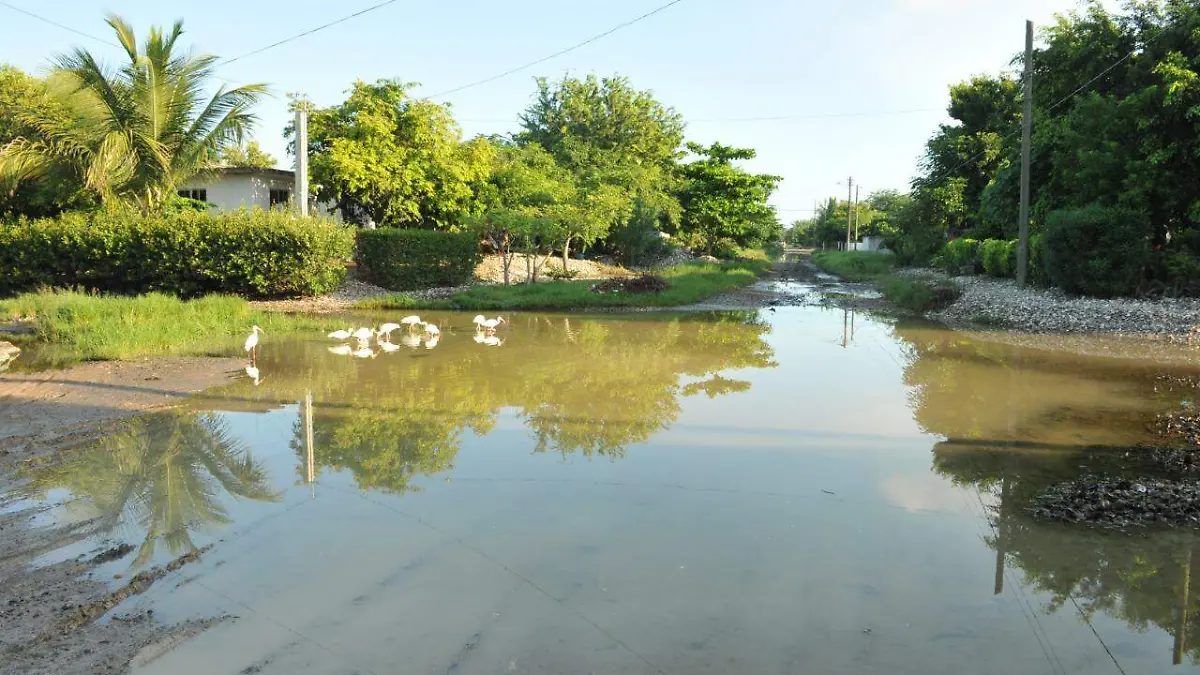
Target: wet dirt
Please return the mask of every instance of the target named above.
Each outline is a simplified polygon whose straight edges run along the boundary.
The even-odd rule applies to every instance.
[[[71,560],[42,566],[32,565],[39,557],[95,535],[98,524],[94,519],[51,528],[33,526],[34,519],[52,504],[22,509],[0,503],[12,509],[0,517],[0,670],[17,675],[52,673],[65,675],[124,672],[139,650],[158,642],[205,629],[212,621],[162,625],[148,613],[102,624],[96,620],[126,597],[143,592],[165,574],[196,559],[198,554],[185,555],[169,564],[144,571],[116,590],[97,577],[96,568],[127,556],[134,548],[124,543]],[[0,493],[7,494],[18,483],[17,470],[33,462],[43,464],[66,460],[75,446],[97,437],[114,424],[145,411],[176,405],[193,393],[224,383],[243,364],[235,359],[199,358],[169,358],[135,362],[88,363],[62,370],[39,372],[7,372],[0,376]]]

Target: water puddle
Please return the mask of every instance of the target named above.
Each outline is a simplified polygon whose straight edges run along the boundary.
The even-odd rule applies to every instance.
[[[1045,487],[1092,470],[1126,471],[1133,447],[1158,441],[1150,429],[1156,416],[1196,405],[1196,372],[1177,365],[1082,356],[822,307],[781,307],[776,311],[695,315],[515,316],[492,343],[475,339],[469,316],[444,314],[436,344],[410,339],[356,358],[325,339],[264,342],[257,375],[196,399],[189,408],[144,418],[78,453],[73,462],[31,472],[19,500],[48,499],[53,518],[101,518],[92,548],[126,541],[134,549],[111,567],[130,573],[211,544],[213,550],[113,610],[118,614],[152,607],[159,620],[237,616],[135,668],[138,673],[825,673],[1174,673],[1194,670],[1200,654],[1200,583],[1192,580],[1200,537],[1181,528],[1111,532],[1034,520],[1025,507]]]

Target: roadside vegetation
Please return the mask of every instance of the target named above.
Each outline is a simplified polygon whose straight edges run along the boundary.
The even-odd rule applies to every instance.
[[[1200,134],[1196,121],[1200,91],[1200,4],[1170,0],[1123,3],[1119,12],[1093,1],[1044,29],[1033,55],[1035,78],[1030,280],[1075,294],[1097,296],[1200,296],[1200,214],[1194,186],[1200,183],[1200,156],[1195,151]],[[1008,73],[979,76],[950,87],[947,113],[954,121],[940,126],[929,140],[910,194],[878,192],[857,206],[832,199],[810,220],[795,223],[786,236],[795,243],[832,246],[846,239],[847,219],[852,217],[861,234],[881,236],[902,265],[939,265],[952,273],[1014,276],[1019,202],[1022,87],[1018,77]]]
[[[770,268],[770,263],[764,259],[720,263],[716,264],[696,262],[682,264],[663,271],[660,275],[650,275],[644,292],[637,285],[638,277],[623,282],[552,281],[535,284],[476,286],[460,292],[447,299],[422,299],[407,294],[363,301],[355,305],[355,309],[421,309],[426,308],[472,310],[565,310],[626,307],[668,307],[692,304],[721,293],[751,284]]]
[[[878,285],[885,298],[897,307],[916,312],[924,312],[949,304],[958,294],[958,288],[950,282],[940,280],[902,276],[893,273],[897,265],[896,257],[890,253],[829,251],[814,252],[812,259],[817,266],[848,281],[873,283]]]
[[[35,349],[35,365],[56,367],[84,361],[115,360],[163,356],[233,356],[242,354],[241,345],[251,325],[258,325],[271,337],[294,331],[334,330],[339,322],[331,317],[318,317],[256,311],[247,300],[231,296],[212,295],[190,301],[158,293],[135,296],[102,296],[72,291],[42,291],[0,301],[0,321],[25,321],[36,331],[31,335],[17,335],[4,338]]]

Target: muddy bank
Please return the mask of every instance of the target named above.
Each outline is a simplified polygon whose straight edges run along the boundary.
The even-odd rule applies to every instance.
[[[98,619],[125,598],[145,592],[165,574],[196,559],[199,553],[187,555],[165,566],[141,572],[123,584],[98,576],[98,567],[132,554],[132,547],[124,545],[97,550],[76,559],[34,569],[30,564],[40,557],[98,534],[100,524],[92,520],[54,527],[33,527],[32,519],[54,505],[46,504],[0,514],[0,662],[4,673],[73,675],[126,672],[129,661],[145,648],[203,630],[211,621],[164,627],[148,612],[100,623]],[[0,495],[10,494],[17,485],[16,471],[27,461],[55,462],[70,456],[72,449],[137,413],[178,404],[194,393],[227,382],[244,365],[236,359],[194,358],[167,358],[141,362],[90,363],[63,370],[31,373],[11,371],[0,375]]]
[[[194,393],[228,382],[245,365],[239,359],[196,357],[192,358],[164,358],[133,362],[93,362],[61,370],[34,372],[7,372],[0,374],[0,476],[9,474],[16,464],[31,458],[48,454],[86,439],[108,424],[150,409],[177,404]],[[0,477],[0,492],[4,492],[4,479]]]

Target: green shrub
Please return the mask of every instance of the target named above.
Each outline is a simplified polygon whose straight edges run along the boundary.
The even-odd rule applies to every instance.
[[[980,254],[980,242],[974,239],[966,238],[960,238],[946,243],[939,254],[935,259],[935,264],[949,274],[956,275],[964,275],[977,274],[980,270],[981,265]]]
[[[364,230],[359,233],[358,248],[359,261],[365,268],[370,279],[375,283],[388,289],[401,290],[460,285],[470,280],[481,257],[478,239],[473,234],[459,234],[430,230],[384,228],[377,230]]]
[[[993,277],[1011,277],[1015,276],[1017,264],[1016,256],[1017,252],[1017,240],[1008,240],[986,239],[980,245],[980,259],[983,272]]]
[[[1079,209],[1065,209],[1052,212],[1048,216],[1042,239],[1043,264],[1049,280],[1067,292],[1102,297],[1109,297],[1135,294],[1146,278],[1153,256],[1146,234],[1145,216],[1127,209],[1094,205]]]
[[[1042,233],[1039,233],[1030,235],[1029,244],[1028,273],[1028,282],[1038,285],[1045,286],[1051,283],[1046,272],[1046,267],[1044,259],[1044,246]]]
[[[351,231],[329,220],[299,217],[281,212],[241,211],[218,215],[185,210],[165,215],[147,215],[125,211],[108,210],[91,213],[69,213],[58,218],[0,224],[0,294],[6,295],[42,287],[73,288],[129,294],[156,291],[189,297],[216,292],[258,297],[311,296],[334,289],[345,277],[345,265],[354,244]]]

